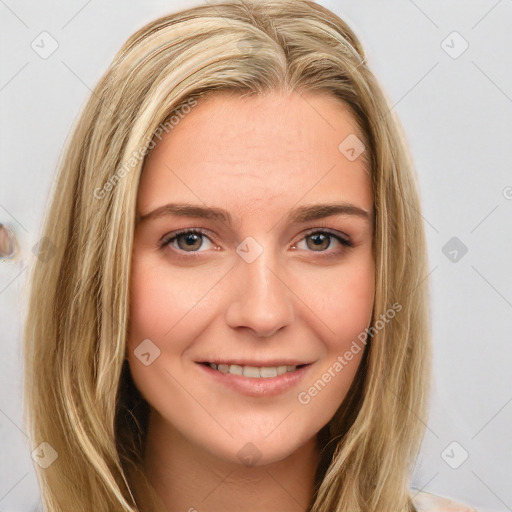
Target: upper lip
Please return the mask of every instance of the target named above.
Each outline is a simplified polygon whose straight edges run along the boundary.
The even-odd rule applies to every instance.
[[[290,366],[300,366],[310,364],[310,362],[306,362],[288,359],[276,359],[265,361],[248,360],[234,359],[229,359],[213,358],[209,360],[201,360],[196,362],[201,363],[211,363],[215,364],[236,365],[242,366],[261,367],[267,367]]]

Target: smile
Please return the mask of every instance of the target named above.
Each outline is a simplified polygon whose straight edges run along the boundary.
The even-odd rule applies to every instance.
[[[305,375],[313,365],[312,363],[302,364],[284,364],[286,361],[278,361],[268,362],[269,366],[259,364],[255,361],[250,361],[251,364],[239,364],[243,361],[231,363],[227,361],[219,362],[203,362],[196,364],[213,382],[229,388],[238,393],[254,397],[273,397],[284,393],[299,385]]]
[[[227,364],[205,363],[207,365],[211,368],[225,374],[236,375],[251,378],[271,378],[295,371],[299,368],[306,365],[291,365],[269,366],[262,366],[258,367],[254,366],[246,366],[234,364]]]

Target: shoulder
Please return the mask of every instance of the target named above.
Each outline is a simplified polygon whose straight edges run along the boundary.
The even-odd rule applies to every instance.
[[[477,512],[476,509],[462,503],[454,501],[449,498],[439,496],[429,493],[421,491],[420,492],[412,490],[411,492],[411,496],[414,506],[417,508],[418,512]]]

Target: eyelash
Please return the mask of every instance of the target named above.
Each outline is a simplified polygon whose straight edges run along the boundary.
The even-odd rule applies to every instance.
[[[192,229],[183,229],[168,234],[163,237],[159,243],[159,248],[163,250],[171,243],[176,240],[179,236],[187,234],[192,234],[204,236],[212,241],[206,232],[198,228]],[[337,240],[344,248],[348,249],[354,247],[351,241],[328,229],[320,229],[316,228],[306,232],[299,242],[313,235],[318,234],[327,235]],[[181,253],[179,257],[186,258],[199,258],[202,251],[190,251],[190,252],[172,248],[173,252]],[[342,248],[336,251],[330,251],[335,253],[333,254],[329,254],[324,257],[335,257],[344,250]],[[323,251],[310,251],[310,252],[322,254],[329,251],[325,250]],[[187,254],[187,256],[181,256],[181,254]]]

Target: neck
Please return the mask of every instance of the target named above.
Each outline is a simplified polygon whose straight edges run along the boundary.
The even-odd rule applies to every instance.
[[[261,466],[250,467],[220,459],[192,444],[151,409],[144,458],[144,470],[150,482],[158,494],[168,512],[197,512],[203,510],[210,512],[224,512],[234,510],[244,510],[244,512],[267,512],[272,509],[282,512],[306,512],[313,496],[315,474],[318,463],[318,456],[316,436],[286,458],[277,462]]]

